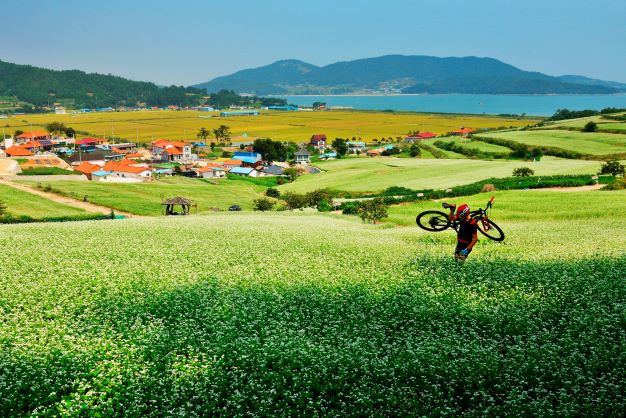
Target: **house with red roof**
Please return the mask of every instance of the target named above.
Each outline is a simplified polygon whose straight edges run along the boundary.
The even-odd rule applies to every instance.
[[[80,164],[79,165],[74,167],[74,171],[76,171],[80,172],[86,176],[89,180],[92,180],[92,174],[95,172],[103,170],[103,167],[99,165],[90,163],[85,161]]]
[[[413,143],[421,140],[433,138],[437,137],[437,135],[431,132],[422,132],[424,133],[419,133],[411,135],[406,136],[404,140],[405,143]]]
[[[46,131],[35,130],[31,131],[25,132],[15,137],[15,141],[18,145],[26,143],[30,141],[37,140],[51,140],[51,134]]]
[[[175,161],[177,162],[190,161],[195,159],[192,153],[192,145],[188,143],[180,141],[169,141],[164,139],[160,139],[152,143],[152,151],[155,156],[161,156],[161,160]]]
[[[17,157],[30,156],[35,155],[30,151],[15,145],[10,147],[5,150],[6,155],[10,157]]]
[[[467,128],[463,127],[461,129],[450,132],[451,135],[467,137],[470,134],[474,132],[475,132],[475,130],[471,128]]]
[[[311,137],[310,144],[321,152],[322,152],[326,149],[327,143],[327,138],[325,134],[316,134]]]

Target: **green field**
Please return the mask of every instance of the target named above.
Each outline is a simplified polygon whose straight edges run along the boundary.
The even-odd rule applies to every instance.
[[[586,133],[574,131],[554,130],[530,130],[526,131],[513,131],[489,133],[481,134],[480,137],[500,138],[514,141],[534,146],[544,146],[555,147],[578,152],[585,154],[597,155],[616,154],[626,152],[626,135],[605,133]]]
[[[278,187],[283,191],[305,192],[320,188],[327,188],[335,190],[360,192],[369,191],[381,191],[391,186],[401,186],[414,189],[437,189],[466,184],[493,177],[507,177],[511,175],[514,168],[526,166],[531,167],[537,175],[572,174],[589,174],[598,172],[601,164],[594,161],[566,160],[544,157],[540,162],[508,161],[490,161],[459,159],[419,159],[382,157],[378,158],[361,157],[329,161],[315,164],[325,172],[319,174],[302,176],[292,183]]]
[[[495,212],[509,238],[502,244],[481,240],[464,266],[452,262],[454,236],[450,233],[429,234],[414,227],[367,226],[354,218],[312,214],[250,213],[37,225],[0,226],[0,245],[3,249],[0,278],[0,416],[202,416],[585,416],[620,416],[626,408],[624,382],[626,333],[624,326],[626,225],[621,208],[626,194],[595,192],[552,196],[537,192],[499,193]],[[508,217],[507,211],[522,205],[529,218]],[[549,214],[545,196],[559,205]]]
[[[598,130],[626,130],[626,122],[621,123],[613,120],[604,118],[600,115],[593,116],[573,119],[546,123],[545,128],[561,127],[568,128],[573,128],[582,129],[588,122],[592,121],[598,124]]]
[[[48,217],[60,217],[82,215],[86,215],[87,211],[59,203],[54,202],[38,196],[0,184],[0,199],[4,202],[7,207],[7,212],[13,216],[28,216],[36,219],[40,219]]]
[[[244,180],[235,180],[223,179],[214,184],[198,179],[190,179],[182,177],[173,177],[160,180],[153,183],[116,183],[55,181],[42,183],[44,186],[50,184],[57,193],[81,199],[86,195],[90,202],[103,206],[140,215],[154,216],[162,214],[163,208],[161,204],[162,198],[180,196],[192,199],[198,204],[198,213],[210,212],[214,207],[226,211],[230,205],[236,204],[241,205],[242,209],[249,210],[253,208],[253,200],[259,198],[261,192],[267,188]],[[34,183],[24,181],[20,183],[34,185]],[[191,213],[196,213],[194,208]]]
[[[506,147],[488,143],[478,140],[467,141],[459,141],[457,142],[460,146],[473,149],[477,149],[481,151],[493,153],[510,153],[512,150]],[[446,141],[445,137],[442,141]]]

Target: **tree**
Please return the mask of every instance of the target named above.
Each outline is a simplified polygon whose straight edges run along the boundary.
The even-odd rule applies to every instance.
[[[64,123],[58,122],[52,122],[46,125],[46,129],[50,134],[55,135],[59,135],[63,133],[64,133],[67,128]]]
[[[306,205],[306,200],[305,195],[289,192],[283,194],[282,198],[285,202],[288,209],[290,210],[299,209],[303,209]]]
[[[7,212],[7,207],[3,200],[0,200],[0,216],[4,216]]]
[[[25,131],[21,130],[18,129],[14,131],[14,138],[24,133],[24,132]]]
[[[417,157],[421,155],[421,148],[416,144],[412,144],[410,148],[410,157]]]
[[[595,132],[597,129],[597,125],[595,122],[591,121],[590,121],[583,127],[582,131],[585,132]]]
[[[521,167],[513,170],[513,173],[512,173],[514,177],[526,177],[534,175],[534,171],[531,169],[527,167]]]
[[[268,138],[259,138],[254,141],[253,146],[253,150],[263,156],[263,159],[269,163],[276,161],[286,161],[288,152],[287,147],[281,142],[277,141],[273,141]]]
[[[333,148],[337,153],[338,158],[345,156],[348,151],[347,141],[345,139],[339,138],[335,138],[332,143]]]
[[[600,174],[608,174],[613,175],[615,176],[620,175],[624,176],[625,172],[625,167],[620,162],[616,160],[611,160],[613,161],[609,161],[602,165],[601,169]]]
[[[326,106],[326,102],[314,102],[312,105],[312,106],[314,109],[318,109]]]
[[[299,171],[298,169],[294,167],[291,167],[284,170],[284,175],[285,175],[289,178],[290,182],[292,182],[296,180],[299,175]]]
[[[197,137],[205,140],[210,134],[210,131],[203,127],[202,127],[197,134]]]
[[[278,189],[274,188],[268,188],[265,193],[267,197],[278,198],[282,195]]]
[[[320,205],[322,205],[322,202],[326,202],[326,205],[330,201],[332,197],[330,193],[326,190],[322,189],[316,189],[316,190],[306,193],[305,198],[307,207],[317,208],[319,210]]]
[[[389,215],[387,213],[387,208],[385,204],[383,199],[379,197],[374,199],[361,202],[358,207],[357,212],[359,216],[364,222],[369,221],[376,223]]]
[[[257,211],[268,211],[272,209],[275,204],[276,203],[272,200],[267,198],[260,198],[254,200],[254,206],[255,204],[254,210]]]
[[[213,130],[214,135],[218,141],[219,142],[227,142],[231,137],[231,132],[229,127],[225,125],[220,125],[219,127]]]

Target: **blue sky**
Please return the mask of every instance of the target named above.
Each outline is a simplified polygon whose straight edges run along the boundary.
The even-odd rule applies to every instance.
[[[322,0],[310,1],[256,0],[220,1],[110,0],[104,1],[82,0],[21,0],[5,2],[1,9],[5,24],[0,42],[0,60],[57,69],[79,69],[90,72],[109,73],[137,80],[152,81],[161,84],[194,84],[239,70],[269,64],[280,59],[294,58],[320,65],[346,60],[392,54],[448,56],[486,56],[496,58],[526,70],[539,71],[552,75],[575,74],[616,81],[626,82],[626,2],[622,0],[553,0],[476,0],[384,1]]]

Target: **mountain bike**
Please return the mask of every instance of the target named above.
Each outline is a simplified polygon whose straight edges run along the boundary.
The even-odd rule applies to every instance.
[[[420,213],[416,218],[416,222],[419,227],[430,232],[439,232],[451,228],[458,231],[460,224],[459,220],[451,221],[447,213],[441,211],[429,210]],[[493,195],[484,209],[480,208],[470,212],[470,217],[476,220],[479,231],[488,238],[495,241],[504,241],[505,235],[501,228],[490,219],[487,212],[491,212],[494,199]]]

